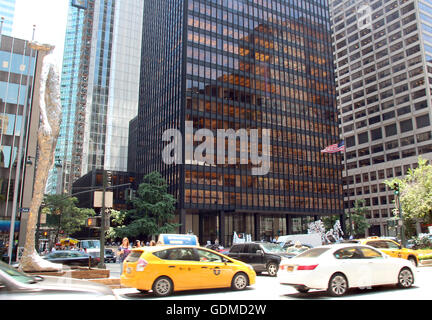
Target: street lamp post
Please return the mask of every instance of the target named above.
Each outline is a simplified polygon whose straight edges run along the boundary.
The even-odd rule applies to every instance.
[[[404,228],[402,211],[400,199],[400,194],[399,185],[398,183],[394,183],[393,190],[394,188],[394,193],[396,196],[398,209],[399,221],[400,235],[402,247],[403,246],[405,245],[405,232]]]
[[[105,197],[107,185],[106,171],[103,168],[103,182],[102,199],[101,218],[100,239],[100,261],[98,267],[102,269],[105,269],[104,257],[105,243],[105,218],[106,220],[105,214],[106,216],[105,209]]]

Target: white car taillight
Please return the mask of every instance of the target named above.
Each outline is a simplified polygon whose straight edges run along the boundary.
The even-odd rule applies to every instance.
[[[147,261],[143,259],[139,259],[137,264],[136,269],[137,272],[144,271],[144,270],[148,263]]]
[[[297,267],[297,270],[313,270],[319,265],[317,264],[315,265],[301,265]]]

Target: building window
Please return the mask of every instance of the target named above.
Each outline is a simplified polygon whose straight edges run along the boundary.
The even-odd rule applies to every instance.
[[[413,130],[413,128],[412,119],[406,119],[408,120],[401,121],[400,124],[400,129],[402,133],[405,132],[407,132]]]
[[[418,143],[426,141],[431,140],[432,136],[430,131],[426,132],[420,134],[417,134],[417,141]]]
[[[378,128],[371,131],[371,137],[372,141],[375,140],[381,139],[382,137],[382,132],[381,128]]]
[[[365,133],[358,134],[358,142],[359,144],[366,143],[369,141],[368,136],[368,132],[363,132]]]
[[[385,126],[385,131],[386,137],[393,136],[391,135],[396,135],[397,133],[397,131],[396,124],[390,124],[392,125]]]
[[[429,116],[430,115],[426,114],[421,116],[416,117],[416,122],[418,130],[420,128],[422,128],[430,125],[430,121]]]

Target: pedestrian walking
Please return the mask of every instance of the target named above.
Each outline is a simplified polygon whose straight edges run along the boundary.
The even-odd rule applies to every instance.
[[[118,250],[117,254],[119,255],[120,269],[120,275],[122,274],[123,270],[123,263],[127,256],[129,255],[130,251],[130,245],[129,241],[127,237],[123,238],[121,246],[118,249]]]
[[[135,240],[135,243],[134,248],[140,248],[141,247],[141,243],[140,240]]]

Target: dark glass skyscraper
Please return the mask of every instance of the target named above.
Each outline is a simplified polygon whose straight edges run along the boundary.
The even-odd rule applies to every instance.
[[[178,200],[179,221],[182,225],[180,232],[192,231],[199,236],[201,242],[219,240],[225,245],[231,243],[233,231],[251,234],[253,239],[269,239],[281,234],[306,232],[307,223],[322,215],[343,214],[340,155],[321,154],[320,150],[339,141],[335,96],[328,6],[326,0],[304,0],[300,1],[262,0],[249,1],[207,0],[169,1],[157,0],[144,2],[143,42],[141,68],[140,101],[137,122],[137,156],[138,180],[143,174],[156,170],[162,172]],[[186,121],[193,121],[194,131],[205,128],[216,134],[218,129],[246,130],[250,135],[252,128],[259,131],[259,152],[265,154],[263,130],[270,129],[270,171],[264,175],[251,174],[252,163],[210,164],[186,158],[188,144],[182,143],[182,162],[170,165],[162,162],[162,153],[168,142],[161,141],[164,130],[177,128],[186,142],[192,138],[187,132]],[[195,149],[202,142],[198,139],[194,144]],[[238,142],[237,155],[243,150]],[[250,141],[247,145],[250,153],[252,147]]]

